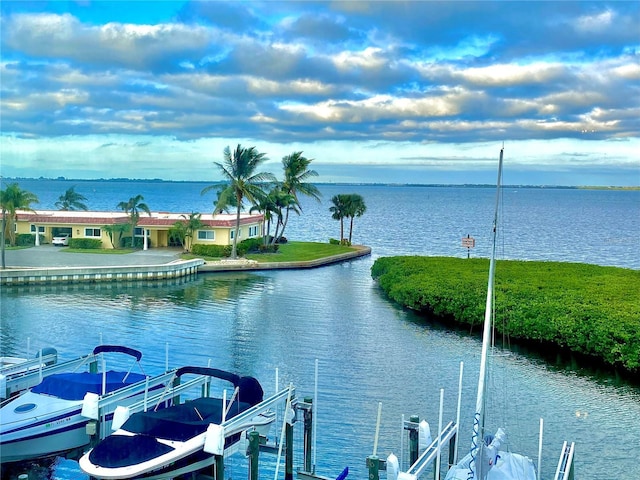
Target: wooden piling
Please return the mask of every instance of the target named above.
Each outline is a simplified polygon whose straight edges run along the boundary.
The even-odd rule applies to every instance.
[[[248,459],[249,457],[249,480],[258,480],[259,467],[259,457],[260,443],[259,432],[255,431],[249,432]]]
[[[419,454],[419,421],[420,421],[418,416],[410,416],[409,421],[415,425],[410,425],[409,434],[409,464],[412,465],[417,461]]]
[[[293,440],[294,434],[293,429],[293,425],[286,423],[285,430],[285,480],[293,480]]]

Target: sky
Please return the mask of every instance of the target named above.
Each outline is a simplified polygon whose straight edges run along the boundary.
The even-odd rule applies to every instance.
[[[4,177],[95,179],[116,178],[217,181],[222,179],[215,162],[222,162],[224,147],[255,147],[269,159],[259,168],[282,178],[282,157],[301,150],[317,173],[316,182],[361,183],[495,184],[499,150],[504,146],[504,182],[510,184],[640,186],[640,1],[453,2],[413,1],[230,1],[0,1],[0,175]]]

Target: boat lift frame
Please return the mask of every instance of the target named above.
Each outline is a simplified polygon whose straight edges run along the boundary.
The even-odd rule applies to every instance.
[[[19,365],[21,370],[27,367],[27,371],[19,371],[11,370],[14,367],[7,367],[7,372],[4,368],[0,376],[0,398],[5,399],[9,398],[21,391],[32,387],[40,383],[43,378],[53,374],[70,371],[74,371],[84,365],[89,364],[91,369],[97,369],[97,361],[100,354],[91,353],[86,355],[66,362],[49,364],[57,360],[57,354],[44,355],[41,357],[37,357]]]

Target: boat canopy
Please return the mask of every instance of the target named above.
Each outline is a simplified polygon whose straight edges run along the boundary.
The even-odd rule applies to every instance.
[[[54,374],[47,377],[38,385],[32,388],[33,393],[43,394],[52,396],[67,400],[82,400],[86,393],[102,394],[103,373],[81,373],[66,373]],[[145,376],[141,374],[118,371],[106,371],[105,393],[107,393],[144,380]]]
[[[138,362],[142,358],[142,354],[140,351],[127,347],[119,345],[101,345],[94,348],[93,353],[95,355],[102,353],[107,353],[111,352],[116,353],[121,353],[135,357]]]

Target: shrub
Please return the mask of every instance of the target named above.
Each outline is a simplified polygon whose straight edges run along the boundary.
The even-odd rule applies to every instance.
[[[76,249],[102,249],[102,244],[101,240],[97,239],[83,238],[69,238],[69,247]]]
[[[144,249],[144,239],[140,237],[134,237],[134,243],[132,248],[131,243],[131,236],[127,236],[120,239],[120,247],[124,248]],[[147,237],[147,247],[151,249],[152,245],[151,240]]]
[[[279,249],[279,245],[277,244],[270,244],[266,245],[262,244],[260,245],[259,246],[258,253],[277,253]]]
[[[281,236],[277,239],[277,241],[276,243],[282,244],[286,244],[288,241],[287,237]]]
[[[224,245],[211,245],[195,244],[192,248],[192,252],[194,255],[198,255],[206,257],[228,257],[231,255],[231,251],[232,247]]]
[[[329,241],[330,244],[333,245],[340,245],[340,241],[336,239],[332,238],[330,238]]]
[[[237,244],[236,249],[237,247],[237,253],[239,256],[243,256],[248,253],[259,253],[264,241],[262,237],[258,238],[254,238],[246,239]]]
[[[16,238],[16,246],[35,246],[35,234],[28,233],[26,234],[18,234]],[[40,234],[40,244],[44,244],[44,236]]]

